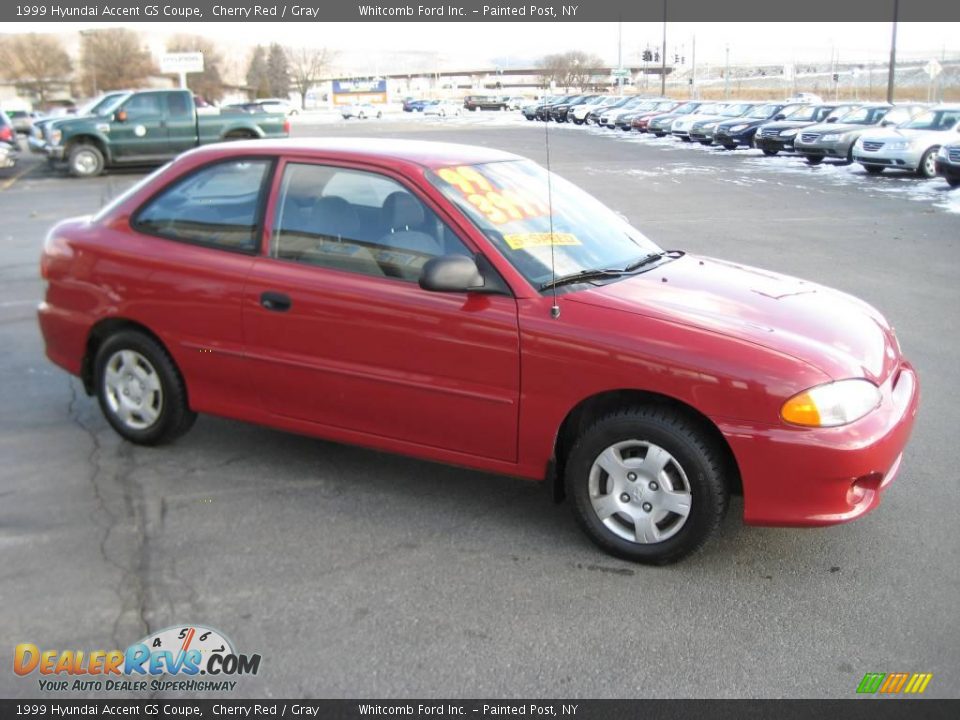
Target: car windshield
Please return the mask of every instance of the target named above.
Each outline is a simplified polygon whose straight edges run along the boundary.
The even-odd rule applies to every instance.
[[[820,110],[817,106],[810,105],[799,107],[787,115],[785,119],[792,121],[812,121],[816,119]]]
[[[778,112],[781,108],[781,106],[772,104],[767,104],[755,108],[748,113],[746,117],[753,119],[766,119]]]
[[[697,103],[687,103],[677,108],[673,111],[675,114],[680,115],[690,114],[696,111],[701,105]]]
[[[517,160],[444,168],[428,173],[429,180],[452,202],[457,205],[524,277],[538,288],[550,279],[589,270],[622,269],[646,256],[660,251],[658,247],[614,212],[574,185],[529,160]]]
[[[676,107],[676,103],[673,101],[664,101],[659,103],[656,109],[666,111],[671,110]]]
[[[960,120],[960,109],[945,109],[941,110],[927,111],[900,125],[901,128],[910,129],[941,131],[951,130]]]
[[[840,118],[839,122],[845,124],[868,125],[874,124],[880,120],[889,108],[885,107],[863,107],[851,111],[847,113]]]
[[[718,114],[724,117],[738,117],[749,111],[754,106],[750,104],[737,104],[726,107],[718,113]]]

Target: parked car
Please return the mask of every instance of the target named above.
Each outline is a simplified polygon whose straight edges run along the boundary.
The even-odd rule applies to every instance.
[[[955,188],[960,186],[960,141],[948,144],[944,144],[938,152],[936,159],[936,167],[938,175],[944,177],[950,186]]]
[[[356,118],[361,119],[374,118],[378,119],[382,117],[382,108],[371,103],[360,103],[356,104],[345,105],[341,107],[341,114],[344,119]]]
[[[686,142],[691,142],[690,132],[694,124],[700,121],[712,119],[719,117],[719,113],[729,106],[725,103],[708,103],[699,107],[695,112],[676,118],[670,126],[670,134]]]
[[[16,109],[18,110],[6,110],[8,118],[12,124],[14,131],[21,134],[28,135],[31,131],[34,120],[39,119],[40,113],[33,112],[26,110]]]
[[[565,96],[561,96],[553,97],[537,105],[534,111],[535,120],[549,121],[550,117],[549,113],[551,108],[555,105],[564,103],[576,97],[572,95]]]
[[[171,441],[191,428],[197,413],[210,413],[310,435],[529,479],[562,483],[579,524],[599,547],[622,558],[651,564],[676,561],[702,546],[719,527],[732,493],[742,492],[744,521],[768,525],[817,526],[850,521],[874,509],[899,470],[919,403],[918,379],[887,321],[872,307],[843,293],[787,276],[661,248],[585,192],[524,158],[487,148],[384,139],[224,143],[187,152],[94,215],[60,222],[45,237],[40,269],[46,287],[38,318],[48,358],[80,379],[116,432],[130,442],[149,446]]]
[[[613,96],[608,101],[597,106],[585,115],[584,120],[586,124],[595,124],[599,125],[603,116],[608,113],[623,107],[634,100],[636,96]]]
[[[960,140],[960,105],[941,105],[932,108],[893,128],[869,131],[861,135],[854,144],[853,161],[860,163],[869,174],[879,174],[888,169],[906,170],[930,179],[937,175],[936,163],[937,154],[942,144]]]
[[[651,98],[623,112],[617,112],[614,127],[628,132],[633,129],[633,123],[637,118],[657,113],[668,107],[670,108],[675,107],[676,103],[660,98]]]
[[[714,132],[713,140],[727,150],[733,150],[740,146],[751,146],[757,130],[764,123],[771,120],[782,120],[799,106],[782,103],[766,103],[752,109],[741,117],[719,123]]]
[[[794,141],[798,133],[804,128],[828,121],[831,117],[838,118],[856,108],[858,104],[845,104],[829,103],[827,104],[807,104],[798,107],[783,120],[766,123],[759,128],[755,136],[755,146],[763,151],[765,155],[774,156],[783,151],[792,151],[794,147]]]
[[[424,107],[423,112],[424,116],[437,116],[442,117],[453,116],[457,116],[461,115],[463,109],[460,104],[446,100],[437,100],[428,102]]]
[[[47,152],[53,162],[64,163],[71,174],[78,177],[98,176],[105,168],[123,165],[162,163],[195,146],[229,140],[288,136],[290,127],[289,120],[285,115],[264,113],[258,116],[241,114],[229,115],[198,115],[190,90],[149,90],[123,94],[101,107],[95,115],[55,122],[49,134]]]
[[[13,167],[17,162],[19,151],[19,145],[15,130],[12,121],[4,111],[0,110],[0,168],[6,168]]]
[[[669,133],[672,125],[673,121],[682,116],[694,113],[700,107],[706,104],[704,101],[689,101],[679,105],[671,111],[667,113],[660,114],[650,119],[647,126],[647,131],[658,137],[663,137]]]
[[[599,95],[589,101],[573,108],[568,113],[568,119],[577,125],[581,125],[587,122],[587,116],[594,111],[603,106],[611,104],[619,100],[617,96]]]
[[[737,102],[726,106],[718,111],[717,115],[696,120],[691,126],[688,132],[691,141],[695,141],[705,146],[713,145],[716,129],[721,123],[744,116],[763,103],[747,102]]]
[[[503,98],[493,96],[469,95],[464,98],[463,107],[467,110],[473,111],[482,110],[507,110],[507,104]]]
[[[899,124],[908,120],[921,110],[921,105],[891,105],[887,103],[866,103],[838,118],[830,117],[823,123],[804,128],[794,139],[794,150],[802,155],[810,165],[820,164],[827,157],[842,160],[848,163],[853,162],[853,147],[857,139],[872,127],[880,125],[885,127]]]
[[[402,103],[402,108],[404,112],[419,112],[423,110],[426,103],[430,102],[429,100],[410,98],[405,98]]]
[[[549,119],[558,122],[567,122],[570,118],[570,111],[580,105],[587,104],[598,96],[595,95],[579,95],[565,102],[552,105],[549,109]]]
[[[518,110],[528,103],[528,99],[521,96],[514,96],[506,99],[507,109],[510,110]]]
[[[649,122],[662,115],[670,114],[682,104],[681,102],[672,100],[664,100],[659,103],[656,110],[646,113],[641,113],[635,116],[631,122],[631,129],[641,133],[645,133],[649,131]]]
[[[276,98],[263,98],[255,101],[265,112],[272,113],[282,113],[288,115],[296,115],[300,113],[300,109],[288,99]]]
[[[615,129],[620,117],[630,113],[651,110],[656,106],[658,99],[638,96],[633,96],[624,103],[611,106],[598,113],[599,117],[598,124],[611,129]]]

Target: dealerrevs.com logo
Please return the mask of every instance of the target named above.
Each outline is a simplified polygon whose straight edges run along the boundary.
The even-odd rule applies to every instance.
[[[260,654],[241,654],[236,652],[232,643],[219,631],[202,625],[171,626],[150,635],[131,645],[125,650],[73,650],[42,649],[31,643],[17,644],[14,654],[14,673],[19,676],[39,675],[38,682],[40,691],[112,691],[116,692],[199,691],[232,691],[238,682],[234,677],[258,674],[261,660]]]
[[[897,672],[895,673],[866,673],[855,691],[859,694],[878,694],[882,696],[888,696],[902,694],[910,695],[923,694],[933,677],[932,673],[915,673]]]

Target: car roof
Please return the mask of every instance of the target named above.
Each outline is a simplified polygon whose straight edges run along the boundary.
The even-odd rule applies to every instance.
[[[432,169],[458,165],[464,165],[525,159],[518,155],[490,148],[461,144],[414,140],[401,140],[378,138],[349,138],[321,138],[235,141],[228,144],[208,145],[190,152],[195,157],[208,154],[217,157],[228,155],[286,155],[309,156],[313,154],[324,158],[339,157],[362,161],[391,160],[409,163]]]

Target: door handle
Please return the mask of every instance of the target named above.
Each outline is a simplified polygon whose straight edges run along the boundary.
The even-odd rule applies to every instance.
[[[272,291],[262,292],[260,299],[260,303],[265,309],[277,312],[286,312],[292,305],[291,299],[288,295],[278,292]]]

